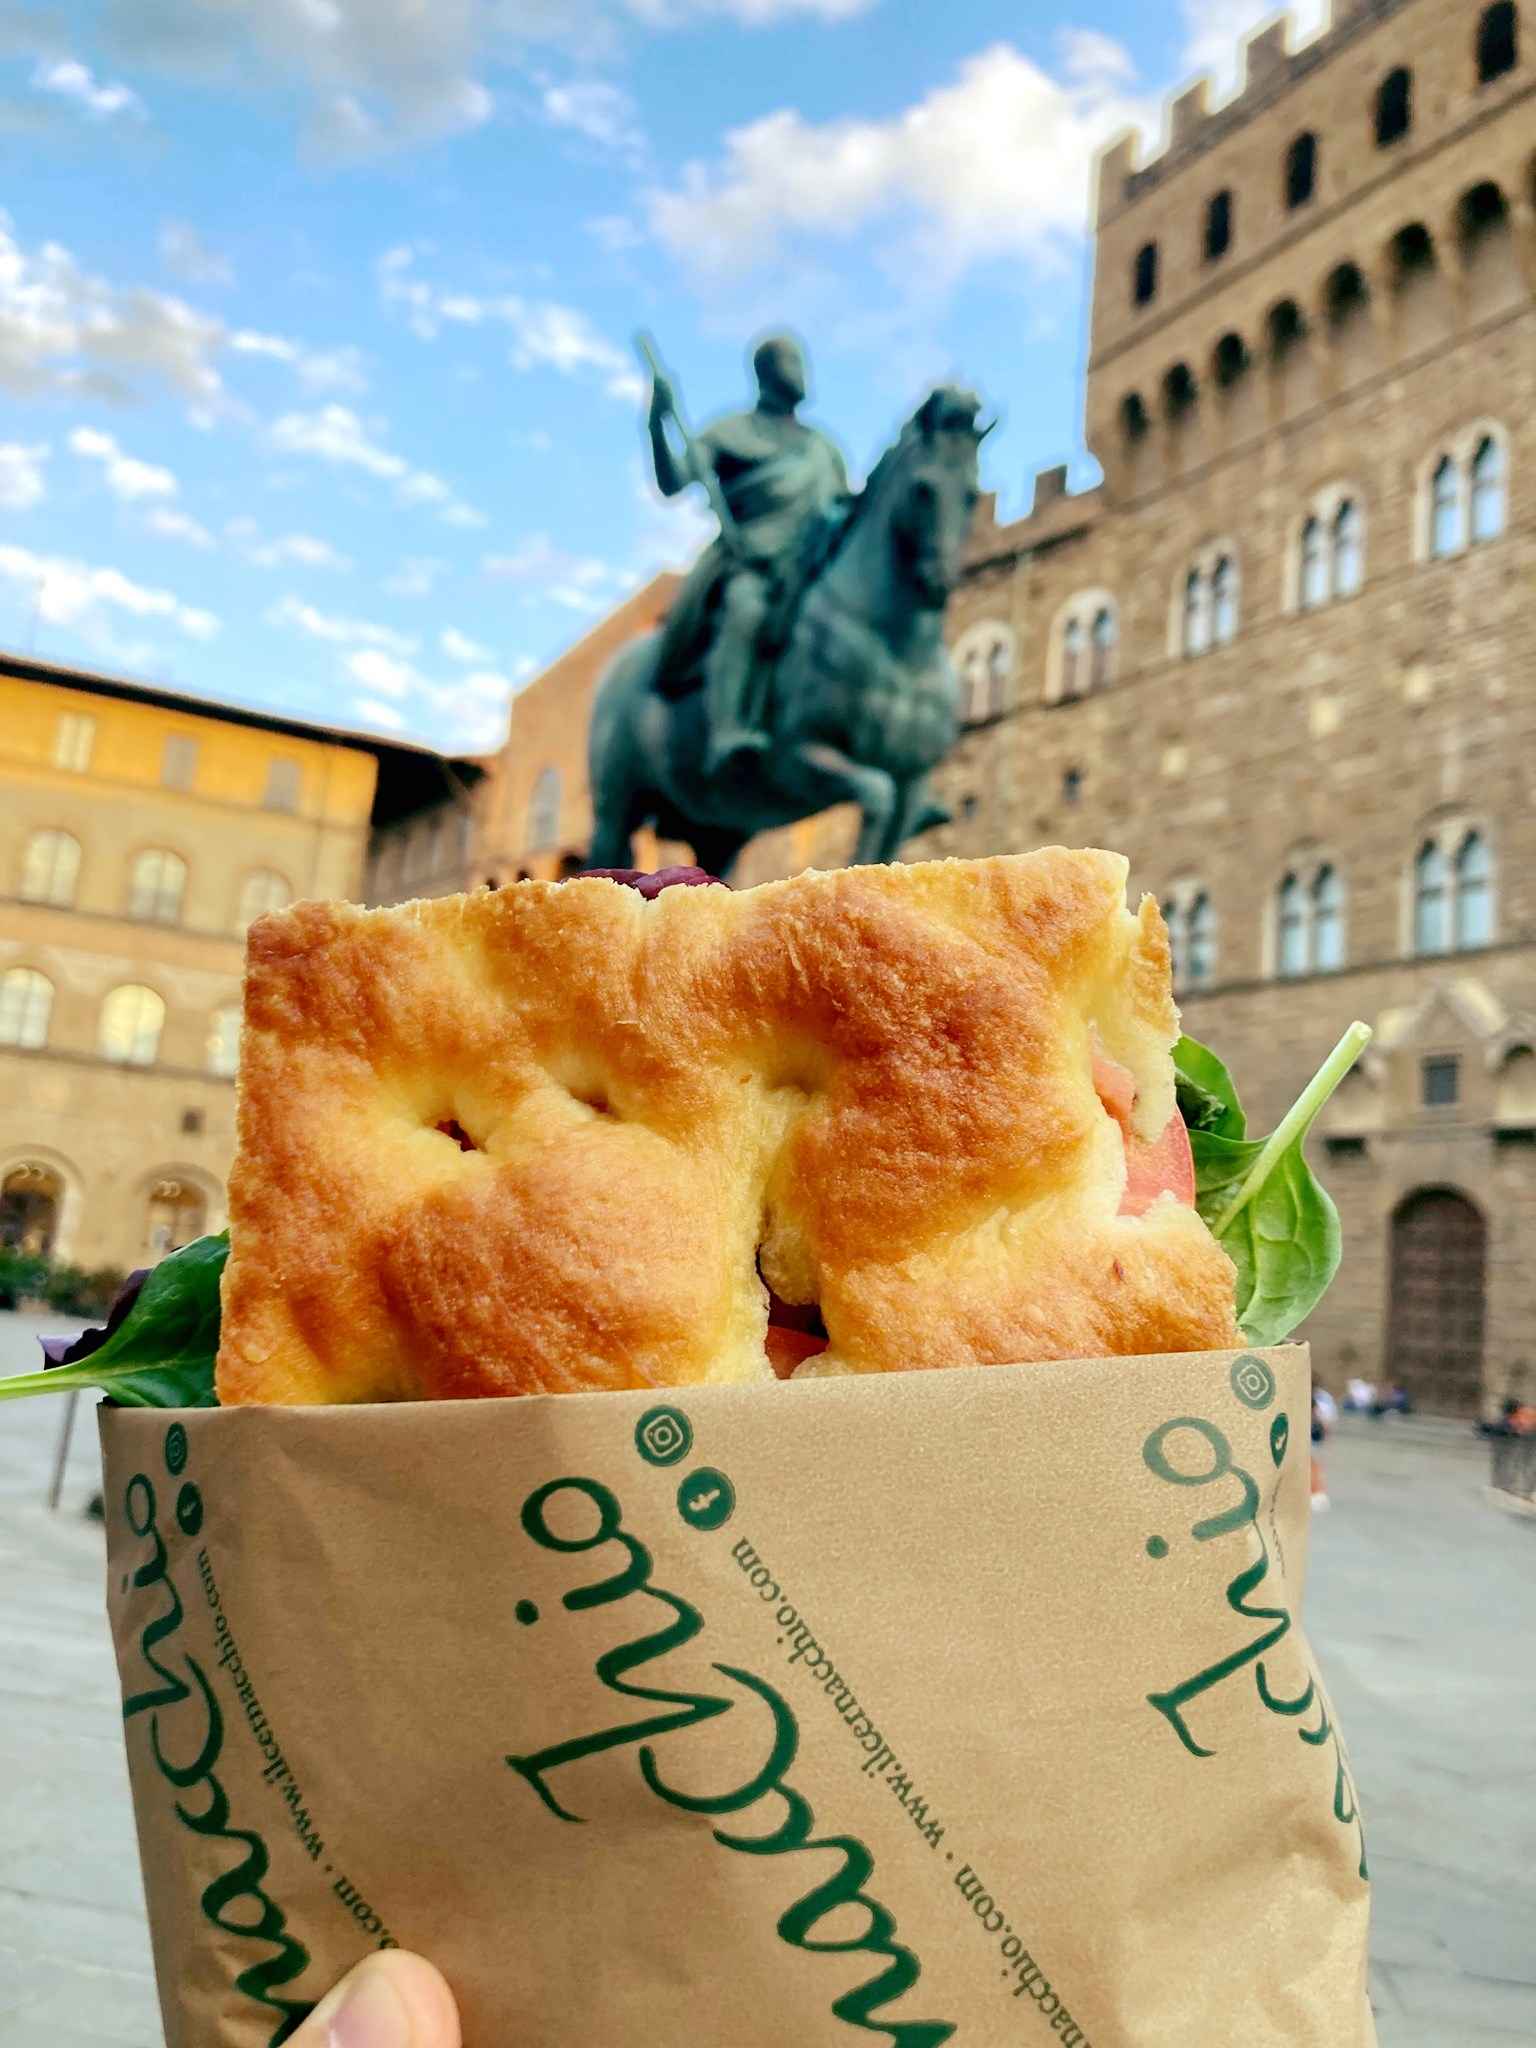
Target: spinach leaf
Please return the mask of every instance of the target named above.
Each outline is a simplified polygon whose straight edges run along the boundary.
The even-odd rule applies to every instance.
[[[196,1240],[128,1283],[103,1328],[84,1332],[77,1340],[42,1339],[50,1364],[42,1373],[0,1379],[0,1400],[85,1387],[99,1388],[122,1405],[163,1408],[217,1406],[214,1371],[220,1328],[220,1280],[229,1249],[228,1232]]]
[[[1230,1074],[1218,1057],[1206,1047],[1185,1035],[1174,1048],[1178,1108],[1189,1131],[1210,1131],[1226,1139],[1243,1139],[1246,1135],[1246,1119]]]
[[[1341,1257],[1341,1230],[1337,1209],[1304,1158],[1305,1141],[1316,1117],[1370,1041],[1370,1028],[1356,1023],[1344,1037],[1269,1140],[1248,1140],[1241,1132],[1242,1113],[1227,1080],[1226,1118],[1236,1117],[1241,1127],[1235,1136],[1220,1128],[1192,1126],[1190,1136],[1197,1180],[1197,1209],[1238,1268],[1237,1315],[1245,1340],[1259,1347],[1279,1343],[1305,1319],[1332,1283]],[[1207,1069],[1196,1063],[1202,1089],[1208,1089]]]

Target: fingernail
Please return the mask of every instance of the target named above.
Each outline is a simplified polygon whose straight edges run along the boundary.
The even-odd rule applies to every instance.
[[[345,1987],[340,2005],[330,2019],[326,2048],[411,2048],[412,2028],[410,2016],[388,1976],[365,1967],[351,1984]]]

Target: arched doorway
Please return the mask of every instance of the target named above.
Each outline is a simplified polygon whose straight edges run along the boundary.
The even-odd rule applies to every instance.
[[[203,1233],[206,1204],[202,1191],[187,1180],[167,1177],[152,1182],[148,1194],[146,1224],[146,1248],[150,1256],[156,1259],[187,1244]]]
[[[63,1180],[50,1166],[37,1162],[23,1162],[9,1169],[0,1183],[0,1247],[42,1257],[51,1257],[57,1238],[64,1194]]]
[[[1417,1406],[1430,1413],[1449,1416],[1474,1416],[1482,1407],[1486,1256],[1486,1228],[1482,1215],[1468,1199],[1448,1188],[1426,1188],[1409,1195],[1395,1212],[1392,1223],[1388,1346],[1383,1375],[1403,1386]]]

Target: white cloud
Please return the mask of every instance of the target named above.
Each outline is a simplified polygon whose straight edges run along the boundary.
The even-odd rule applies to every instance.
[[[644,246],[646,235],[631,217],[623,214],[609,214],[593,217],[584,223],[585,230],[610,255],[619,255]]]
[[[311,637],[330,643],[384,649],[402,656],[413,654],[418,644],[413,638],[381,624],[325,613],[290,594],[271,607],[266,615],[268,624],[300,630]]]
[[[0,386],[20,395],[87,394],[122,402],[135,395],[122,373],[140,371],[205,410],[221,401],[223,386],[212,360],[222,338],[222,325],[174,296],[142,287],[119,287],[82,270],[68,250],[51,241],[30,254],[16,241],[10,217],[0,210]]]
[[[131,503],[146,499],[169,499],[178,496],[178,481],[169,469],[126,455],[113,435],[81,426],[70,433],[68,444],[70,451],[83,459],[100,462],[104,480],[111,493],[121,501]]]
[[[323,151],[347,155],[466,131],[483,123],[492,111],[491,95],[474,73],[501,25],[497,16],[547,13],[552,26],[560,26],[561,0],[423,0],[222,0],[105,0],[101,23],[108,43],[126,58],[203,78],[266,76],[271,82],[300,83],[311,104],[310,145]]]
[[[438,558],[407,557],[394,574],[385,580],[383,587],[389,594],[411,598],[423,598],[431,595],[437,582],[448,565]]]
[[[353,560],[322,538],[299,531],[263,540],[253,521],[230,523],[231,535],[243,542],[246,559],[257,567],[274,568],[289,565],[345,573],[354,567]]]
[[[579,79],[563,83],[540,80],[542,117],[553,127],[569,129],[602,150],[638,163],[646,156],[647,140],[634,102],[625,90],[605,80]]]
[[[486,663],[494,659],[493,651],[476,642],[454,627],[446,627],[440,633],[439,644],[444,654],[456,661],[463,663]]]
[[[625,28],[680,29],[700,19],[729,19],[752,29],[797,19],[833,25],[867,12],[878,0],[429,0],[199,0],[102,0],[99,23],[106,45],[136,65],[154,65],[198,78],[251,80],[299,87],[310,104],[309,145],[326,154],[352,156],[476,129],[492,118],[496,106],[482,75],[491,60],[536,46],[589,62],[622,49]]]
[[[43,467],[52,452],[46,444],[7,443],[0,443],[0,509],[16,512],[28,510],[41,501],[47,493]]]
[[[140,119],[147,117],[143,102],[132,89],[121,83],[98,82],[89,67],[71,57],[40,61],[34,72],[31,83],[35,91],[53,94],[77,106],[88,118],[106,121],[124,113]]]
[[[607,609],[610,599],[602,594],[617,582],[608,564],[598,557],[578,555],[555,544],[547,533],[537,533],[509,553],[484,555],[481,568],[488,577],[522,586],[531,596],[546,598],[565,609],[593,616]]]
[[[458,526],[483,526],[484,516],[458,498],[442,479],[429,472],[415,469],[395,451],[385,448],[355,412],[334,402],[313,413],[289,413],[277,419],[271,430],[272,445],[282,452],[305,456],[340,467],[353,468],[393,485],[401,503],[430,505],[446,523]]]
[[[115,568],[93,565],[62,556],[46,556],[10,544],[0,544],[0,578],[24,589],[40,620],[98,638],[107,631],[113,613],[124,613],[136,619],[163,618],[189,638],[204,643],[220,631],[220,621],[209,611],[187,605],[170,592],[140,585]]]
[[[214,537],[202,524],[181,510],[161,506],[150,510],[145,522],[148,529],[164,537],[179,540],[203,550],[212,549],[215,545]]]
[[[174,274],[190,282],[216,286],[232,285],[234,281],[234,271],[227,257],[211,247],[191,224],[183,221],[168,220],[162,223],[158,240],[158,251],[162,264]]]
[[[565,377],[595,377],[610,396],[632,403],[644,396],[645,386],[628,354],[602,334],[584,313],[562,303],[513,295],[479,296],[467,292],[444,292],[419,275],[415,268],[416,252],[410,245],[398,245],[386,251],[376,266],[383,301],[403,308],[410,328],[421,340],[435,339],[446,327],[494,324],[507,331],[512,366],[524,372],[546,367]]]
[[[1084,232],[1093,155],[1119,129],[1148,121],[1148,111],[1130,91],[1130,61],[1121,47],[1102,35],[1078,33],[1064,40],[1059,75],[1047,71],[1007,43],[998,43],[963,63],[956,77],[886,120],[846,117],[818,123],[785,108],[727,133],[722,162],[688,164],[678,185],[645,195],[650,229],[673,253],[705,275],[743,274],[785,255],[790,244],[816,238],[867,245],[872,232],[883,230],[888,240],[876,252],[927,292],[978,260],[1003,257],[1052,262]]]
[[[404,716],[392,706],[367,697],[357,697],[352,700],[352,709],[372,725],[393,732],[399,732],[405,729],[407,722]]]
[[[1241,46],[1247,35],[1282,11],[1276,0],[1181,0],[1185,35],[1182,63],[1190,73],[1210,72],[1222,88],[1229,88],[1236,80]],[[1330,17],[1330,0],[1294,0],[1290,8],[1296,25],[1292,44],[1298,44],[1324,28]]]
[[[799,16],[810,16],[831,23],[851,20],[871,10],[878,0],[627,0],[629,12],[641,21],[657,28],[678,27],[697,17],[727,16],[746,26],[761,27]]]
[[[373,648],[364,648],[346,656],[344,666],[353,679],[367,688],[394,697],[403,697],[420,684],[420,678],[410,663]]]
[[[359,393],[368,388],[360,351],[351,345],[324,351],[311,350],[287,337],[246,329],[237,329],[229,335],[229,347],[237,354],[274,360],[292,368],[303,383],[314,392],[337,391]]]

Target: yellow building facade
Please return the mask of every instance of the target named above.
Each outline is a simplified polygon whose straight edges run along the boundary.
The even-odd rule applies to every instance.
[[[255,915],[304,897],[359,897],[369,836],[379,816],[441,799],[444,763],[433,753],[122,681],[0,656],[0,1244],[88,1269],[136,1267],[224,1220],[224,1184],[233,1149],[244,931]]]

